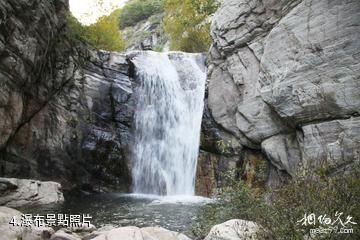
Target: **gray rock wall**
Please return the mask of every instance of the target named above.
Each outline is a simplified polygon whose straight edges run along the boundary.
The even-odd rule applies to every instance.
[[[66,33],[66,16],[68,9],[67,0],[57,0],[53,1],[39,0],[21,1],[8,0],[0,2],[0,116],[0,176],[59,181],[65,189],[79,187],[90,190],[102,190],[106,187],[126,189],[129,185],[127,155],[133,111],[132,84],[128,74],[128,64],[124,55],[90,50],[82,44],[70,38]]]
[[[330,1],[326,0],[274,0],[270,1],[250,0],[225,0],[214,17],[211,29],[213,41],[209,59],[209,95],[208,99],[210,111],[216,123],[237,138],[245,149],[260,149],[270,162],[269,183],[275,183],[295,175],[301,166],[313,168],[326,163],[332,174],[348,168],[359,159],[360,142],[358,138],[360,105],[360,41],[360,2],[356,0],[343,1],[339,0]]]

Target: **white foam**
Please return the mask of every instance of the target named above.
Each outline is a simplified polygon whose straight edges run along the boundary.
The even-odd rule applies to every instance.
[[[178,195],[162,196],[150,194],[142,194],[133,193],[129,194],[121,194],[121,196],[134,198],[139,199],[144,199],[153,200],[150,204],[150,205],[171,204],[182,204],[186,205],[191,204],[205,204],[209,203],[213,201],[213,199],[208,198],[200,196],[184,195]]]

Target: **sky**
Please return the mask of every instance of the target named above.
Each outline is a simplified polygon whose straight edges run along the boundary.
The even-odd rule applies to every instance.
[[[103,0],[103,6],[102,8],[100,7],[96,4],[97,0],[70,0],[70,9],[73,15],[82,23],[87,25],[96,22],[97,19],[101,16],[110,14],[112,11],[112,9],[118,8],[124,5],[124,3],[128,0]]]

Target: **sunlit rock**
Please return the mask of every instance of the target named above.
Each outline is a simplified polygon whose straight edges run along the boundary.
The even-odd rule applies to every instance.
[[[259,225],[254,222],[237,219],[233,219],[221,224],[213,226],[209,233],[204,240],[220,240],[218,239],[225,240],[260,240],[271,239],[269,234],[265,233]]]
[[[0,178],[0,204],[10,207],[28,206],[37,205],[50,204],[63,203],[64,199],[60,184],[55,182],[43,182],[35,180],[20,179],[12,178]]]

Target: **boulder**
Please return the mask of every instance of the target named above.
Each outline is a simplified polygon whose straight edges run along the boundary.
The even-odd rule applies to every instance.
[[[79,236],[75,233],[69,232],[62,230],[60,230],[56,232],[51,236],[50,240],[81,240],[80,236]]]
[[[51,227],[40,227],[34,226],[28,227],[18,226],[19,223],[22,216],[22,213],[14,209],[6,207],[0,206],[0,231],[2,240],[49,240],[54,231]],[[9,223],[13,221],[16,222]]]
[[[192,240],[183,234],[170,231],[160,227],[148,227],[140,228],[132,226],[128,227],[122,227],[113,229],[98,236],[92,239],[95,240],[117,240],[121,239],[132,240]]]
[[[21,219],[21,215],[22,213],[14,209],[13,209],[6,207],[0,206],[0,227],[1,239],[8,240],[16,240],[20,239],[23,233],[23,228],[19,226],[14,226],[10,224],[10,220],[11,222],[15,216],[16,221]]]
[[[141,232],[143,236],[143,240],[155,240],[153,239],[160,240],[192,240],[183,234],[171,231],[168,230],[160,227],[144,227],[146,228],[141,228]]]
[[[213,226],[209,233],[204,240],[260,240],[271,239],[269,235],[264,232],[261,227],[254,222],[237,219],[233,219],[218,225]]]
[[[118,228],[111,230],[110,231],[100,235],[93,239],[94,240],[116,240],[120,239],[135,240],[143,240],[143,238],[140,228],[131,226],[127,227],[124,227]]]
[[[49,227],[41,227],[31,226],[31,228],[24,228],[24,229],[21,240],[50,240],[51,236],[55,233],[54,229],[53,229]]]
[[[61,191],[61,184],[54,182],[43,182],[35,180],[20,179],[12,178],[0,178],[0,204],[11,207],[28,206],[48,204],[61,203],[65,200]]]
[[[93,224],[89,224],[83,223],[81,225],[79,224],[81,226],[73,226],[66,229],[67,231],[76,232],[88,232],[90,233],[95,231],[96,229],[96,228]]]

